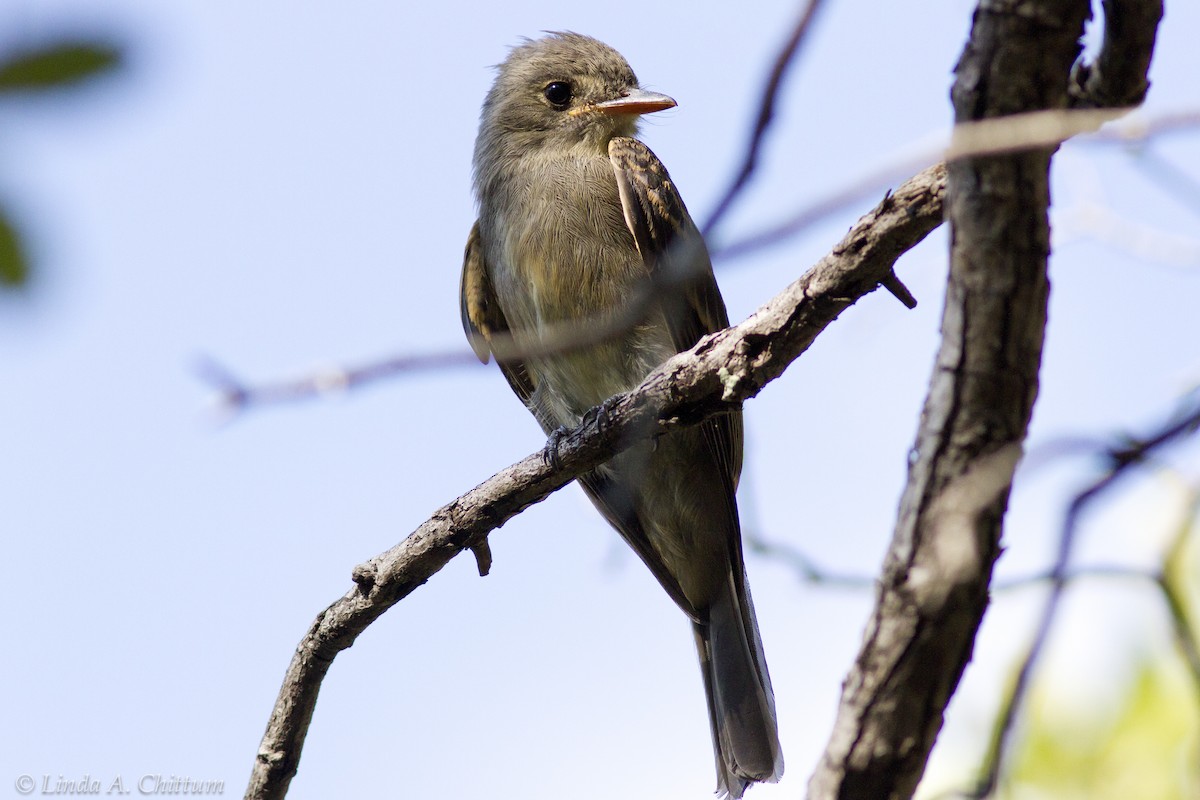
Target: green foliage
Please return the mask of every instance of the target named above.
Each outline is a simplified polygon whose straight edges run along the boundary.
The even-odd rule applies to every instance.
[[[1197,601],[1197,524],[1200,519],[1200,491],[1186,485],[1178,524],[1163,559],[1160,576],[1155,582],[1165,603],[1174,634],[1174,652],[1157,649],[1133,665],[1127,684],[1112,686],[1112,705],[1099,703],[1083,711],[1065,709],[1056,699],[1053,686],[1044,686],[1029,696],[1023,736],[1015,742],[999,798],[1054,798],[1060,800],[1195,800],[1200,797],[1200,655],[1197,651],[1196,607]]]
[[[97,41],[92,42],[64,39],[38,48],[0,56],[0,98],[21,93],[57,91],[77,86],[92,78],[112,71],[120,65],[122,57],[121,51],[113,45]],[[0,291],[18,288],[28,283],[30,275],[30,265],[23,247],[20,234],[7,215],[0,209]]]
[[[14,287],[22,285],[28,277],[28,267],[17,232],[5,215],[0,210],[0,287]]]
[[[1200,795],[1200,716],[1195,689],[1175,660],[1145,660],[1138,665],[1116,709],[1094,708],[1084,713],[1066,714],[1049,691],[1037,692],[1031,699],[1025,733],[1017,743],[1011,757],[1011,766],[999,796],[1003,798],[1053,798],[1060,800],[1193,800]]]
[[[1190,667],[1198,693],[1200,693],[1200,645],[1196,642],[1200,635],[1200,626],[1196,625],[1197,609],[1200,605],[1200,544],[1200,489],[1189,488],[1188,510],[1183,516],[1165,558],[1162,572],[1161,585],[1181,654]]]
[[[117,48],[107,44],[95,42],[60,41],[39,49],[10,56],[0,64],[0,93],[54,89],[72,86],[95,76],[111,71],[120,64],[121,54]]]

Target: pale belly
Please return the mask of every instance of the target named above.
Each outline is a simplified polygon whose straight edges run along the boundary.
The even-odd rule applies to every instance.
[[[611,315],[619,312],[647,286],[648,274],[625,222],[610,163],[607,157],[574,161],[559,174],[543,172],[544,181],[512,195],[520,198],[519,209],[498,222],[492,277],[500,304],[513,331],[532,333],[552,343],[556,334],[587,335],[590,326],[603,326]],[[655,310],[645,321],[602,342],[550,357],[527,360],[526,364],[538,387],[530,405],[546,430],[576,425],[584,412],[616,394],[636,387],[652,369],[676,352],[661,312]]]
[[[535,360],[528,365],[536,377],[538,388],[534,400],[538,406],[539,417],[548,431],[561,426],[572,427],[578,423],[584,412],[616,394],[628,391],[638,386],[650,371],[675,353],[665,324],[640,326],[612,341],[550,358]]]

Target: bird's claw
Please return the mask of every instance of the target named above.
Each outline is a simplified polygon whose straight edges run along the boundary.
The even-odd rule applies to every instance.
[[[559,449],[561,441],[570,431],[564,426],[561,426],[549,434],[543,453],[543,457],[547,465],[556,470],[561,467],[561,460],[559,456]]]
[[[607,428],[611,421],[612,414],[620,399],[618,395],[606,399],[598,405],[591,408],[586,411],[582,419],[582,424],[590,424],[595,423],[598,430],[602,432]]]

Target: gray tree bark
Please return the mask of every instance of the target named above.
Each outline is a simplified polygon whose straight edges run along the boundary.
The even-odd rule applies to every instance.
[[[1049,289],[1049,166],[1054,147],[999,156],[965,157],[949,164],[946,216],[951,228],[950,272],[941,331],[942,338],[921,419],[905,492],[861,649],[845,683],[831,740],[808,786],[810,800],[911,798],[942,724],[944,711],[968,661],[987,603],[992,568],[999,554],[1003,517],[1037,392]],[[969,39],[957,66],[952,98],[958,123],[1040,110],[1141,101],[1161,4],[1116,1],[1107,3],[1109,34],[1096,65],[1076,68],[1084,24],[1091,12],[1087,0],[985,0],[977,6]]]

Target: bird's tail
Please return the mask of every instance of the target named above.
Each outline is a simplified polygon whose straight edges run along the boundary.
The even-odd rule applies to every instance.
[[[748,784],[760,781],[775,782],[781,777],[784,765],[778,739],[773,693],[745,576],[731,574],[728,589],[711,607],[706,621],[695,624],[694,629],[708,703],[718,778],[718,798],[740,798]]]

